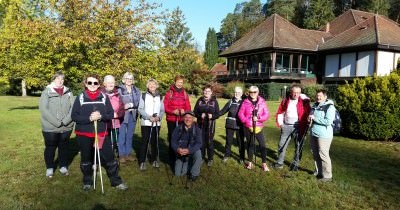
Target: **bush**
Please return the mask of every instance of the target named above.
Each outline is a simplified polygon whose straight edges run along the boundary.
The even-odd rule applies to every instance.
[[[215,95],[217,97],[222,97],[224,93],[224,89],[225,89],[223,85],[220,83],[216,82],[212,82],[210,85],[212,86],[213,95]]]
[[[338,97],[337,104],[341,114],[344,132],[344,133],[358,138],[387,140],[400,134],[400,105],[399,101],[400,93],[400,76],[394,72],[388,76],[380,77],[375,76],[362,79],[355,79],[353,83],[344,85],[338,88]]]
[[[0,77],[0,95],[7,95],[5,94],[9,91],[10,85],[8,78],[4,77]]]
[[[312,85],[308,85],[303,87],[302,89],[302,93],[303,93],[309,97],[312,101],[314,101],[316,94],[317,90],[324,88],[324,86],[319,84],[314,84]]]
[[[238,87],[242,87],[244,93],[246,91],[245,86],[246,85],[242,82],[238,81],[232,81],[228,83],[227,84],[224,90],[223,97],[228,98],[232,98],[234,95],[234,91],[235,87],[240,86]]]
[[[260,95],[264,97],[267,100],[279,100],[283,97],[285,96],[285,88],[284,88],[286,85],[286,92],[290,91],[290,89],[291,83],[266,83],[262,84],[254,84],[259,87],[260,91]]]

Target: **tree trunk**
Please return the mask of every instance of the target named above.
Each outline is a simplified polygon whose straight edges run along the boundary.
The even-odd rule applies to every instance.
[[[26,86],[26,82],[24,78],[21,82],[21,84],[22,96],[27,96]]]

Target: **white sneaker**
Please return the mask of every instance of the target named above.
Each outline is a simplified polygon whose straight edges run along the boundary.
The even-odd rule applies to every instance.
[[[67,176],[69,175],[69,172],[67,168],[65,167],[61,167],[59,170],[62,175]]]
[[[126,184],[122,183],[116,186],[114,187],[119,190],[124,191],[128,189],[128,186]]]
[[[53,177],[53,170],[54,172],[53,168],[48,168],[46,171],[46,177],[51,178]]]

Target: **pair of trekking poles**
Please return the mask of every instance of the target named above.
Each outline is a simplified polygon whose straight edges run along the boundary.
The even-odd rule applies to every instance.
[[[150,147],[149,147],[151,143],[151,139],[153,130],[153,128],[155,128],[156,134],[156,146],[157,152],[157,156],[156,160],[158,164],[159,162],[159,133],[157,125],[157,122],[152,122],[151,125],[150,132],[146,148],[146,152],[145,156],[147,160],[148,155],[148,151]],[[156,113],[152,115],[152,117],[156,117],[159,115]]]

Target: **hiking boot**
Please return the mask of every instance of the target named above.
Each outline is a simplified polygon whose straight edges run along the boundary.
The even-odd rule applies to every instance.
[[[88,184],[84,184],[83,186],[83,190],[86,191],[88,191],[92,189],[92,185]]]
[[[253,165],[252,162],[249,162],[246,167],[246,169],[251,170],[253,169]]]
[[[194,175],[190,176],[190,181],[195,182],[197,180],[198,176],[192,176]]]
[[[239,162],[240,165],[244,164],[244,159],[240,159]]]
[[[283,169],[283,164],[275,163],[273,166],[273,168],[278,169]]]
[[[46,171],[46,177],[51,178],[53,177],[53,170],[54,172],[53,168],[48,168]]]
[[[211,167],[213,164],[213,160],[209,160],[207,164],[208,167]]]
[[[119,162],[122,163],[126,163],[127,161],[125,157],[123,156],[122,156],[119,158]]]
[[[132,155],[129,155],[125,157],[126,160],[132,162],[136,160]]]
[[[67,176],[69,175],[69,171],[68,171],[67,167],[61,167],[59,170],[62,175]]]
[[[332,178],[321,178],[317,180],[321,181],[319,182],[332,182]]]
[[[146,166],[144,162],[140,164],[140,170],[142,171],[146,170]]]
[[[126,184],[122,183],[116,186],[114,187],[119,190],[124,191],[128,189],[128,186]]]
[[[160,167],[158,162],[156,161],[154,161],[152,165],[154,168],[159,168]]]
[[[262,170],[265,172],[269,172],[270,170],[267,165],[266,163],[262,163]]]
[[[229,159],[229,157],[224,157],[222,160],[223,163],[226,163]]]
[[[297,165],[291,164],[289,168],[289,171],[298,171],[299,169]]]

